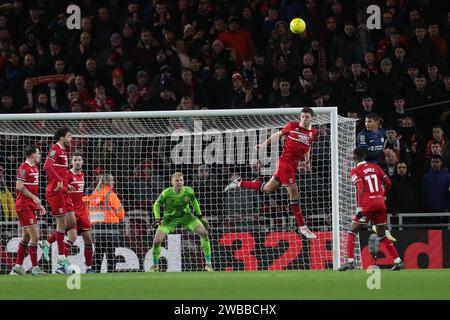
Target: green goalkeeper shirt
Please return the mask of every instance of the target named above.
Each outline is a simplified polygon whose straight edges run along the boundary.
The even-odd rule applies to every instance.
[[[153,209],[154,215],[156,219],[160,219],[160,208],[162,204],[164,207],[164,217],[172,219],[173,218],[180,218],[184,216],[192,214],[191,204],[194,209],[197,216],[201,216],[202,215],[198,201],[195,196],[194,191],[191,187],[184,186],[180,193],[176,193],[174,187],[169,187],[162,191],[158,198],[153,205]]]

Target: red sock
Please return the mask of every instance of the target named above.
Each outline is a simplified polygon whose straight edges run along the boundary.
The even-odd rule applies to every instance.
[[[65,240],[64,242],[64,246],[65,252],[66,257],[70,255],[71,250],[73,243],[70,241],[69,240]]]
[[[398,253],[392,241],[385,237],[381,237],[383,238],[380,238],[380,243],[384,245],[384,246],[387,250],[391,256],[391,257],[395,259],[399,257]]]
[[[56,237],[57,231],[53,232],[52,234],[47,240],[48,243],[51,244],[56,241],[57,238]]]
[[[354,257],[354,252],[356,241],[356,234],[350,231],[347,235],[347,259],[353,259]]]
[[[55,231],[56,235],[56,240],[58,248],[58,254],[61,255],[65,255],[65,251],[64,238],[65,233],[63,232]]]
[[[290,204],[290,206],[291,210],[294,215],[299,226],[300,227],[304,226],[305,225],[304,218],[301,211],[300,210],[299,201],[292,201],[291,199]]]
[[[261,191],[262,188],[261,187],[263,183],[261,180],[254,180],[252,181],[242,180],[239,185],[241,188],[248,189],[253,189],[257,191]]]
[[[22,241],[19,242],[16,261],[17,266],[18,265],[22,265],[26,254],[27,252],[28,247],[28,243],[26,243]]]
[[[36,267],[38,265],[37,254],[37,244],[31,243],[30,243],[28,247],[28,251],[30,256],[31,262],[33,267]]]
[[[92,249],[92,245],[88,246],[85,245],[84,252],[85,260],[85,264],[87,268],[90,268],[92,265],[92,255],[93,251]]]

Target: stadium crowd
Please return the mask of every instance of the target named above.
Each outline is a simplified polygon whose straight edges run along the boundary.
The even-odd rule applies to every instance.
[[[81,7],[81,30],[68,30],[66,8],[73,1],[37,0],[0,1],[0,113],[90,112],[175,110],[238,108],[273,108],[303,106],[338,106],[339,115],[359,119],[357,144],[366,146],[393,181],[388,212],[441,212],[450,210],[450,101],[450,2],[445,0],[246,0],[203,0],[105,1],[95,0],[74,1]],[[97,146],[86,148],[84,152],[98,152],[96,170],[102,170],[100,158],[126,145],[106,139]],[[381,8],[381,30],[369,30],[366,25],[366,6],[377,3]],[[307,31],[297,36],[289,32],[289,20],[300,16],[306,21]],[[151,165],[142,163],[134,185],[146,185],[151,178]],[[375,124],[369,128],[364,125],[367,114]],[[5,157],[0,163],[4,167],[12,160]],[[159,149],[150,142],[145,147]],[[199,169],[199,175],[211,174]],[[10,142],[2,140],[3,147]]]

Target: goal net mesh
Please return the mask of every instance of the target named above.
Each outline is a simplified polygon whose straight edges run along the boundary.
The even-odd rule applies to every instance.
[[[283,114],[281,109],[278,115],[251,115],[164,117],[145,117],[137,118],[58,120],[0,120],[0,165],[4,168],[0,181],[15,196],[15,173],[23,158],[24,146],[37,144],[42,150],[40,195],[45,205],[45,187],[47,178],[42,166],[53,142],[53,134],[59,127],[69,127],[73,135],[71,151],[81,151],[84,156],[84,169],[86,177],[85,194],[90,195],[97,185],[99,177],[106,172],[113,174],[115,182],[114,189],[126,211],[125,219],[119,225],[120,233],[116,241],[107,241],[93,223],[94,267],[100,271],[147,271],[152,264],[151,246],[154,234],[152,206],[161,191],[170,185],[170,175],[178,170],[184,174],[185,184],[193,187],[204,215],[211,225],[212,264],[215,270],[265,270],[332,269],[333,265],[331,133],[330,126],[331,114],[319,112],[313,123],[319,133],[312,147],[312,167],[310,172],[300,168],[297,179],[300,193],[300,205],[308,226],[319,238],[314,240],[308,240],[298,234],[298,227],[289,207],[287,191],[282,187],[272,194],[261,194],[248,190],[234,190],[224,194],[223,188],[235,178],[270,180],[284,144],[283,139],[259,151],[254,147],[290,121],[299,121],[299,114]],[[346,233],[356,208],[355,192],[348,175],[352,165],[351,155],[355,139],[355,121],[338,116],[338,129],[339,221],[340,255],[342,264],[345,255]],[[163,271],[201,271],[204,263],[199,237],[179,226],[162,244],[160,266]],[[0,273],[9,273],[14,263],[20,234],[13,208],[3,209],[0,235]],[[68,259],[84,271],[83,239],[79,236]],[[41,239],[46,239],[55,229],[55,220],[49,214],[39,222]],[[55,271],[57,247],[53,243],[53,260],[48,264],[41,258],[39,262],[47,271]],[[360,250],[358,241],[355,257],[359,264]],[[24,267],[30,267],[29,256]]]

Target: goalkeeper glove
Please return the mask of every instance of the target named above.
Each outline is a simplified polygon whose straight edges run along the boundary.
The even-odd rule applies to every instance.
[[[160,227],[158,226],[162,223],[161,219],[155,219],[155,221],[153,223],[153,227],[155,228]]]
[[[396,238],[394,238],[390,232],[388,232],[390,231],[386,229],[385,232],[385,236],[390,240],[393,242],[396,242]],[[375,224],[372,228],[373,232],[375,232],[376,234],[377,230]]]
[[[202,216],[198,217],[200,218],[200,221],[208,232],[210,230],[210,226],[207,220]]]

